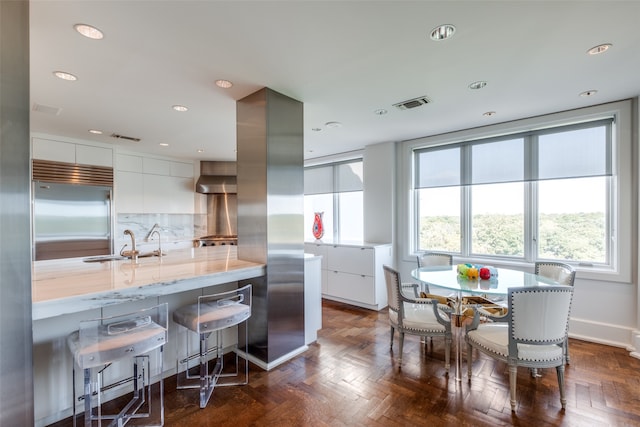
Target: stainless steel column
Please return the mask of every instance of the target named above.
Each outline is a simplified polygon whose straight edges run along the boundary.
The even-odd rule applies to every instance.
[[[34,420],[32,359],[32,344],[30,222],[29,103],[29,3],[25,1],[0,1],[0,209],[0,333],[0,426],[33,426]]]
[[[237,101],[238,254],[240,258],[267,264],[267,275],[260,281],[252,280],[254,296],[253,314],[250,320],[250,355],[269,364],[304,346],[304,306],[303,183],[303,103],[266,88]]]

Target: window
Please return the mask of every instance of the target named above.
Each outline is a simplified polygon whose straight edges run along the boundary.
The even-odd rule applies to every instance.
[[[615,254],[611,243],[615,238],[612,218],[616,216],[612,135],[614,129],[612,117],[583,123],[525,132],[494,138],[473,139],[435,147],[417,147],[413,149],[414,168],[415,250],[444,251],[470,258],[495,257],[516,261],[559,260],[587,266],[612,267],[615,263]]]
[[[353,161],[335,163],[328,165],[308,167],[304,171],[305,188],[304,205],[304,219],[305,241],[314,241],[313,226],[315,213],[322,213],[324,233],[322,241],[363,241],[363,164],[361,159]]]

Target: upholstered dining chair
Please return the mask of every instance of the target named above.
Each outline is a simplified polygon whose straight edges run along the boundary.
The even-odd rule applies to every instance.
[[[422,252],[417,255],[417,264],[418,268],[429,266],[451,266],[453,262],[452,255],[444,253],[436,252]],[[417,298],[419,294],[418,288],[420,287],[422,292],[429,294],[430,292],[428,284],[424,283],[420,285],[416,284],[409,283],[404,285],[406,287],[413,286],[414,291]]]
[[[395,330],[399,333],[399,349],[398,363],[402,365],[402,358],[404,339],[405,334],[427,337],[442,336],[445,340],[445,371],[449,373],[452,337],[451,322],[447,315],[436,299],[409,299],[402,293],[400,275],[397,271],[388,266],[383,265],[388,297],[388,308],[390,327],[390,349],[393,350],[393,341]]]
[[[453,259],[452,255],[444,253],[436,252],[422,252],[417,255],[417,261],[418,267],[431,266],[441,265],[444,266],[449,265],[450,267],[453,263]]]
[[[516,409],[516,390],[517,368],[521,366],[532,369],[556,367],[562,409],[566,408],[566,401],[564,387],[564,355],[563,344],[565,340],[573,294],[573,286],[533,286],[510,288],[508,292],[508,313],[498,321],[479,324],[479,312],[475,313],[473,321],[466,331],[468,375],[470,382],[472,377],[472,349],[475,348],[490,357],[507,363],[509,371],[510,401],[512,412]]]
[[[570,265],[565,263],[552,261],[541,261],[535,263],[534,272],[536,274],[553,280],[561,285],[574,286],[575,277],[576,273],[574,268]],[[570,361],[568,343],[568,334],[563,345],[565,356],[565,363],[569,365]]]

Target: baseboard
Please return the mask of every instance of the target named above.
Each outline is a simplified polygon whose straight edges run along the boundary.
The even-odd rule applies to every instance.
[[[590,342],[624,348],[630,351],[630,355],[636,357],[633,353],[640,353],[640,332],[630,327],[599,322],[595,322],[587,319],[581,319],[571,318],[569,332],[569,337]]]
[[[267,371],[268,371],[286,362],[309,349],[307,348],[309,346],[305,345],[301,347],[291,352],[290,352],[271,362],[266,362],[261,360],[250,354],[247,354],[239,350],[237,352],[240,356],[249,360],[249,361]]]

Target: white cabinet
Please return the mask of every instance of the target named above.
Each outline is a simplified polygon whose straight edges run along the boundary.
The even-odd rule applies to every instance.
[[[113,167],[113,153],[112,149],[91,146],[83,145],[76,145],[76,163],[86,165],[94,165],[106,167]]]
[[[126,154],[118,154],[116,158],[116,183],[115,190],[116,210],[121,213],[170,213],[191,214],[195,213],[194,170],[193,163],[180,162],[158,159]]]
[[[113,150],[109,148],[78,144],[53,140],[38,138],[33,138],[32,151],[32,159],[55,161],[68,163],[109,167],[113,167]]]
[[[323,280],[323,298],[334,300],[370,309],[379,310],[387,306],[387,296],[382,265],[392,265],[392,248],[390,244],[373,244],[351,245],[312,243],[305,243],[305,252],[323,255],[323,278],[326,277],[326,285]]]
[[[115,175],[115,179],[114,192],[117,211],[121,213],[144,213],[144,204],[142,195],[144,194],[143,173],[116,170]]]
[[[322,306],[321,279],[322,275],[321,262],[321,258],[312,254],[305,253],[304,258],[304,299],[305,335],[305,344],[309,344],[317,340],[317,331],[322,328]]]
[[[323,295],[328,293],[327,286],[327,246],[323,244],[309,243],[305,243],[305,253],[312,254],[321,257],[321,292]]]

